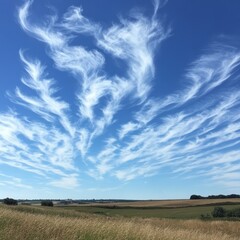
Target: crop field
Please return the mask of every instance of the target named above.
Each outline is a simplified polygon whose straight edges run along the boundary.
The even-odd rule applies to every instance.
[[[228,198],[226,199],[203,199],[191,200],[187,199],[179,200],[121,200],[93,200],[82,200],[77,202],[75,201],[69,200],[63,201],[65,200],[53,200],[54,205],[57,206],[78,206],[105,207],[113,207],[115,206],[120,207],[149,208],[154,207],[171,208],[186,207],[203,206],[236,205],[240,205],[240,198]],[[19,202],[20,205],[25,203],[30,204],[36,206],[40,206],[41,204],[41,200],[27,200],[25,201]]]
[[[84,239],[88,240],[109,239],[147,239],[178,240],[235,240],[239,239],[240,233],[240,221],[216,220],[208,220],[204,221],[199,219],[199,214],[204,213],[211,212],[214,206],[196,206],[164,208],[160,206],[156,207],[148,206],[143,207],[117,206],[117,208],[109,208],[109,206],[68,206],[62,207],[20,206],[10,206],[0,205],[0,240],[14,240],[25,239],[29,240],[36,239],[42,240],[49,239]],[[225,208],[232,208],[239,207],[239,205],[226,205],[222,202]]]
[[[240,198],[231,198],[227,199],[205,199],[189,200],[183,199],[185,200],[154,200],[128,201],[118,202],[92,203],[87,203],[83,205],[88,206],[119,206],[138,207],[164,207],[168,208],[177,207],[186,207],[197,206],[210,205],[214,205],[225,204],[223,205],[230,204],[240,204]]]
[[[59,207],[70,210],[81,212],[90,213],[108,216],[140,217],[145,218],[153,218],[151,217],[160,218],[185,219],[199,219],[202,214],[206,215],[210,215],[215,205],[216,206],[221,206],[228,210],[240,208],[240,199],[203,199],[199,200],[173,200],[151,201],[122,202],[97,203],[85,204],[61,205]]]
[[[202,214],[206,215],[208,214],[210,215],[213,209],[213,206],[207,206],[185,207],[172,208],[152,207],[119,207],[115,206],[111,207],[105,206],[83,206],[79,207],[75,206],[62,207],[71,210],[80,212],[98,214],[98,215],[113,216],[133,217],[150,218],[154,217],[157,218],[161,218],[184,219],[199,219]],[[218,205],[223,207],[228,210],[236,208],[240,208],[240,204],[238,205]]]

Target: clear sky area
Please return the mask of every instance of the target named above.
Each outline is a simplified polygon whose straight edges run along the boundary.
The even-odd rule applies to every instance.
[[[240,11],[240,0],[234,0],[152,0],[34,0],[0,0],[0,198],[10,197],[28,199],[45,198],[104,199],[163,199],[188,198],[193,194],[203,195],[240,193]]]

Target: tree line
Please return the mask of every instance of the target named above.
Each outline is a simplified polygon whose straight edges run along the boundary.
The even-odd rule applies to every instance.
[[[236,194],[224,195],[223,194],[217,195],[210,195],[206,197],[199,195],[194,195],[196,194],[192,195],[191,194],[190,199],[194,200],[197,199],[221,199],[236,198],[240,198],[240,195]]]
[[[7,205],[18,205],[18,201],[12,198],[4,198],[2,202]],[[41,206],[48,206],[52,207],[54,206],[53,201],[49,200],[42,200],[41,202]]]

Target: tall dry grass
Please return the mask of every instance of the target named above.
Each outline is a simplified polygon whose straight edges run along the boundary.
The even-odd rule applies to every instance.
[[[185,220],[145,219],[131,219],[119,217],[108,217],[75,213],[67,210],[49,209],[48,210],[39,208],[27,207],[23,208],[19,207],[4,207],[0,206],[0,240],[32,240],[36,239],[43,240],[52,240],[59,239],[70,240],[74,239],[99,240],[142,239],[180,240],[235,240],[239,239],[240,233],[240,222],[216,221]]]

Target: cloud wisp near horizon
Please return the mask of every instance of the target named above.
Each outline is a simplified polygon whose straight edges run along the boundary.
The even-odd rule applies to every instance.
[[[157,96],[153,94],[156,81],[168,81],[155,74],[156,62],[155,58],[163,44],[174,34],[174,30],[159,17],[159,7],[163,6],[158,0],[154,2],[151,16],[146,16],[138,10],[131,11],[127,17],[120,17],[119,21],[109,26],[96,22],[84,16],[83,8],[71,6],[61,17],[54,14],[41,21],[31,20],[33,1],[26,1],[18,10],[18,21],[22,29],[31,37],[45,44],[47,56],[53,61],[55,70],[71,74],[66,84],[77,84],[75,91],[71,93],[75,101],[70,101],[60,94],[59,80],[47,72],[53,66],[46,66],[36,57],[31,57],[31,48],[27,51],[20,49],[19,55],[25,73],[14,92],[7,91],[6,96],[16,107],[0,113],[0,164],[25,171],[46,180],[51,186],[55,187],[75,189],[79,187],[81,176],[85,174],[97,180],[113,178],[121,182],[143,177],[161,176],[161,171],[168,172],[169,177],[177,176],[183,178],[203,177],[213,184],[219,184],[226,187],[240,187],[240,95],[239,86],[240,48],[227,38],[216,38],[185,70],[179,89],[165,96]],[[7,185],[10,179],[0,169],[1,185]],[[17,185],[27,188],[33,187],[18,178],[14,178]],[[77,41],[82,38],[87,38],[91,44],[87,46]]]

